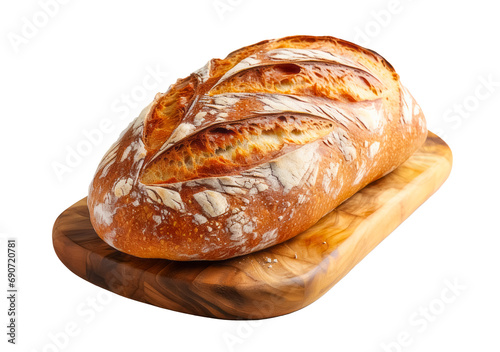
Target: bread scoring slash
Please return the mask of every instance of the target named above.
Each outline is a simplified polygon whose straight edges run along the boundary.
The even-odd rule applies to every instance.
[[[265,41],[234,51],[224,59],[212,59],[201,69],[172,85],[166,93],[159,94],[126,129],[102,159],[89,189],[88,204],[92,223],[97,233],[106,243],[120,251],[139,257],[178,260],[221,260],[250,253],[282,242],[304,231],[358,190],[395,169],[414,153],[426,140],[427,130],[423,113],[388,62],[375,52],[333,37],[295,36]]]

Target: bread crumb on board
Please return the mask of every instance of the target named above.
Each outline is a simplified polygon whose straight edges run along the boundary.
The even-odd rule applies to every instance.
[[[264,264],[269,264],[268,267],[269,268],[273,267],[272,266],[271,262],[272,263],[278,263],[278,259],[275,258],[273,259],[269,257],[265,257],[264,260]]]

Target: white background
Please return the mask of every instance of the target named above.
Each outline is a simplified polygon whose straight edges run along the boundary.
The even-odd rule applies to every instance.
[[[68,1],[55,7],[41,5],[52,1],[20,1],[3,1],[0,10],[1,36],[0,95],[1,149],[0,234],[0,287],[7,287],[5,238],[19,238],[19,334],[17,347],[6,344],[5,328],[0,329],[0,350],[31,351],[173,351],[301,351],[305,350],[350,351],[500,351],[500,254],[498,162],[500,76],[499,15],[491,0],[461,1],[402,0],[350,1],[256,1],[244,0],[168,1],[164,0],[126,1]],[[454,166],[450,178],[440,190],[323,297],[305,309],[289,315],[253,323],[210,319],[168,311],[111,294],[75,276],[59,262],[52,247],[51,232],[54,219],[67,207],[85,196],[98,161],[122,130],[159,91],[164,92],[170,84],[205,64],[211,57],[223,57],[233,50],[255,42],[295,34],[330,35],[354,41],[380,53],[392,63],[427,115],[430,130],[439,131],[454,151]],[[61,175],[54,170],[87,138],[84,133],[101,127],[105,120],[109,125],[101,140]],[[0,327],[7,324],[6,299],[0,299]],[[163,71],[144,88],[143,83],[153,69]],[[440,294],[451,284],[458,286],[444,302]],[[68,324],[77,330],[77,336],[62,337]],[[422,309],[430,309],[431,316],[424,318]],[[50,338],[58,336],[59,348]]]

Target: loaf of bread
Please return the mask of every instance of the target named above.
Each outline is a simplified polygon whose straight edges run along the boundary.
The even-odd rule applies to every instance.
[[[106,243],[120,251],[139,257],[178,260],[219,260],[247,254],[282,242],[302,232],[364,186],[394,170],[422,145],[427,135],[426,123],[421,110],[408,91],[401,85],[398,75],[387,61],[376,53],[349,42],[330,37],[295,36],[261,42],[233,52],[224,59],[212,59],[204,67],[172,85],[166,93],[158,95],[127,128],[101,161],[89,190],[88,203],[92,223],[97,233]]]

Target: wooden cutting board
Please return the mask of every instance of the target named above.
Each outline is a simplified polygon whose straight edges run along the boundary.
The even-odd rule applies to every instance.
[[[436,135],[430,133],[426,143],[405,163],[388,175],[361,190],[305,232],[281,244],[243,257],[215,262],[178,262],[160,259],[142,259],[122,253],[109,246],[98,237],[91,225],[85,198],[71,206],[58,217],[53,228],[53,244],[58,257],[73,273],[98,286],[129,298],[172,310],[198,315],[226,319],[255,319],[273,317],[289,313],[305,307],[322,296],[442,185],[451,171],[452,153],[448,146]]]

